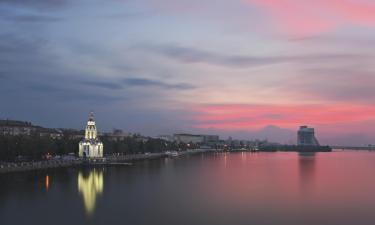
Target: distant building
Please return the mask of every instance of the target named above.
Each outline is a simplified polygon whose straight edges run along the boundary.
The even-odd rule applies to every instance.
[[[219,142],[219,136],[217,135],[203,135],[204,139],[204,143],[214,143]]]
[[[96,125],[94,119],[93,113],[90,113],[90,115],[86,126],[85,133],[85,137],[79,144],[79,157],[95,158],[102,157],[103,157],[103,144],[99,139],[97,135],[97,130]]]
[[[160,139],[166,141],[173,142],[174,140],[173,136],[169,135],[160,135],[155,138]]]
[[[66,129],[59,129],[63,132],[63,136],[64,136],[69,139],[71,140],[75,140],[82,139],[85,137],[85,130]]]
[[[127,138],[130,137],[131,134],[120,129],[112,129],[114,130],[110,133],[105,133],[106,138],[110,139],[108,140],[117,141],[123,141]]]
[[[204,139],[202,135],[186,134],[174,134],[173,136],[174,140],[178,143],[192,143],[196,144],[199,143],[203,143]]]
[[[149,137],[141,136],[137,136],[135,137],[136,141],[145,143],[146,142],[150,140],[152,138]]]
[[[0,120],[0,135],[9,136],[29,136],[33,134],[37,131],[39,127],[35,126],[29,122],[20,121],[12,120]]]
[[[50,128],[46,128],[39,126],[33,125],[32,123],[28,122],[13,120],[0,120],[0,135],[9,136],[35,136],[46,137],[54,139],[58,139],[62,138],[63,135],[61,130],[57,129]]]
[[[61,139],[63,136],[63,134],[61,130],[49,128],[41,128],[39,129],[38,130],[39,136],[42,137],[48,137],[54,139]]]
[[[175,141],[178,143],[195,143],[193,144],[202,143],[214,143],[219,141],[219,136],[217,135],[201,135],[189,134],[183,133],[185,134],[174,134],[173,137],[174,141]]]
[[[298,131],[298,137],[297,144],[301,146],[318,146],[320,145],[318,141],[315,136],[315,133],[314,128],[310,128],[307,126],[301,126],[299,130]]]

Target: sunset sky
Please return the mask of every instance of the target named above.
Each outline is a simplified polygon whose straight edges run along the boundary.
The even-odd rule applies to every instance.
[[[0,0],[0,118],[25,120],[47,127],[62,127],[83,128],[89,112],[94,110],[100,131],[107,131],[118,128],[147,135],[170,134],[177,132],[220,134],[223,139],[229,136],[242,139],[265,138],[283,143],[292,143],[296,141],[296,131],[300,125],[314,126],[321,144],[375,144],[375,2],[371,0],[97,0]]]

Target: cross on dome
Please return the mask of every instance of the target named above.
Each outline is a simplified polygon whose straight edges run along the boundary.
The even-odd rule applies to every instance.
[[[89,121],[94,121],[94,113],[92,110],[89,115]]]

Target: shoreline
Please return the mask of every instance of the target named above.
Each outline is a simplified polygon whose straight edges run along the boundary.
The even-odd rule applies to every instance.
[[[80,158],[68,160],[55,159],[51,160],[31,162],[10,163],[6,163],[0,164],[0,174],[10,173],[17,172],[24,172],[31,171],[52,169],[57,168],[79,167],[86,166],[130,166],[133,162],[147,160],[159,159],[169,157],[173,158],[202,153],[227,152],[330,152],[332,149],[329,151],[297,151],[293,150],[271,149],[263,149],[255,151],[247,150],[238,150],[226,151],[222,149],[196,149],[192,150],[189,150],[177,152],[148,153],[138,154],[120,155],[116,156],[114,155],[103,158],[91,159],[80,159]]]
[[[108,156],[104,158],[84,160],[83,159],[67,160],[60,160],[62,159],[31,162],[9,163],[0,164],[0,174],[10,173],[17,172],[23,172],[40,170],[44,170],[56,168],[63,168],[83,166],[117,166],[132,165],[132,162],[138,161],[158,159],[169,157],[172,157],[170,154],[164,153],[153,153],[137,154],[114,156]],[[181,152],[178,152],[178,155],[173,157],[176,157],[201,153],[214,152],[221,151],[214,149],[196,149],[194,150],[189,150]]]

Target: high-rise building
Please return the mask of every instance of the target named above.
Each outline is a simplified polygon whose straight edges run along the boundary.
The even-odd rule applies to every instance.
[[[298,139],[297,141],[298,145],[303,146],[318,146],[320,145],[318,141],[315,136],[315,132],[314,128],[310,128],[307,126],[300,126],[300,128],[298,131]]]
[[[104,157],[103,156],[103,144],[99,139],[97,135],[97,130],[95,122],[93,113],[91,112],[86,126],[84,139],[79,143],[79,157],[92,158]]]

